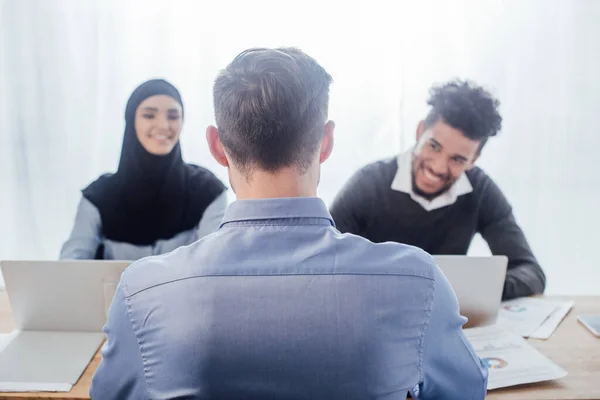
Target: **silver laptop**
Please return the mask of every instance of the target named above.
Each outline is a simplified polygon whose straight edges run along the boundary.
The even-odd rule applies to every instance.
[[[506,274],[508,261],[507,256],[497,256],[477,257],[454,255],[438,255],[433,257],[451,285],[457,297],[461,314],[469,319],[464,328],[479,326],[492,325],[496,322],[500,307]]]
[[[104,339],[102,329],[106,321],[108,310],[122,273],[130,263],[129,261],[0,261],[0,265],[17,329],[0,345],[0,392],[5,391],[69,391],[78,380]]]
[[[0,266],[11,305],[17,329],[24,330],[49,330],[91,332],[101,332],[107,316],[107,311],[122,273],[131,261],[67,260],[65,261],[1,261]]]

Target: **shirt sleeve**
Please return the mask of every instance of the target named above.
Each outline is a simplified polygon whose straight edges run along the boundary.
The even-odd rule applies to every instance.
[[[488,245],[492,253],[496,255],[506,255],[509,261],[503,295],[503,300],[543,293],[545,289],[546,278],[542,269],[535,258],[522,230],[518,225],[512,212],[512,208],[499,188],[489,177],[482,199],[481,210],[479,215],[478,230]]]
[[[207,207],[199,223],[197,234],[199,239],[217,231],[221,223],[229,203],[228,196],[228,192],[224,191]]]
[[[122,280],[117,289],[110,308],[107,322],[104,328],[107,339],[101,350],[102,359],[93,377],[90,389],[91,399],[134,399],[145,400],[149,398],[144,372],[143,362],[139,344],[133,329],[132,322],[129,317],[127,299],[123,294]]]
[[[481,400],[485,398],[487,387],[488,371],[486,367],[476,354],[472,346],[462,331],[462,326],[467,320],[459,314],[458,301],[449,283],[439,269],[436,267],[435,285],[433,303],[423,343],[422,382],[412,393],[413,397],[423,400],[435,399],[454,400]]]
[[[88,200],[83,196],[79,203],[76,214],[73,228],[67,241],[63,244],[60,254],[60,259],[94,259],[99,246],[102,242],[101,235],[101,218],[98,209]]]
[[[352,176],[335,198],[330,209],[330,213],[334,221],[336,228],[342,233],[349,233],[364,236],[367,224],[368,212],[371,208],[372,202],[373,191],[369,183],[369,179],[363,170],[359,170]]]

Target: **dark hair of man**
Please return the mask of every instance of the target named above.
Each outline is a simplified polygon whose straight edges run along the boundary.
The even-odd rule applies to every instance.
[[[239,169],[247,173],[255,168],[274,173],[283,167],[296,167],[303,173],[307,170],[320,146],[328,113],[329,88],[333,78],[314,59],[297,48],[254,48],[243,51],[218,75],[213,88],[215,115],[220,139],[225,149]]]
[[[428,103],[432,107],[425,120],[425,128],[429,127],[435,123],[441,121],[460,131],[468,138],[472,140],[480,141],[480,151],[490,137],[494,136],[501,130],[502,118],[498,111],[499,101],[482,88],[469,81],[455,80],[442,85],[431,87]]]

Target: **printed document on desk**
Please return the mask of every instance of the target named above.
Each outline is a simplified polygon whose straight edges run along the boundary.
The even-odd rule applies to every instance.
[[[0,353],[0,392],[35,392],[39,391],[60,392],[68,392],[78,380],[97,351],[104,338],[103,333],[85,332],[27,331],[15,331],[4,345]]]
[[[545,300],[533,298],[521,298],[502,302],[498,315],[497,324],[506,328],[524,337],[529,337],[557,310],[558,306],[555,302],[550,302]]]
[[[541,326],[536,329],[534,333],[529,336],[529,338],[540,339],[547,339],[551,336],[558,326],[569,312],[574,305],[574,301],[566,301],[558,302],[552,301],[557,307],[553,313],[545,320]]]
[[[464,332],[474,348],[475,352],[489,368],[488,390],[524,384],[557,379],[567,376],[567,372],[540,353],[520,336],[497,325],[465,329]]]

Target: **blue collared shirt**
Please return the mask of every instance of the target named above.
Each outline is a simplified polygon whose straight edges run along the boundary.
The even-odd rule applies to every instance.
[[[462,326],[466,320],[459,315],[457,300],[449,284],[430,256],[417,248],[396,243],[375,244],[356,236],[337,231],[324,203],[318,197],[237,201],[230,205],[217,232],[167,254],[143,259],[131,265],[124,273],[111,306],[105,330],[108,337],[102,351],[103,358],[92,382],[92,399],[404,399],[409,391],[419,399],[481,399],[485,397],[488,372],[463,334]]]

